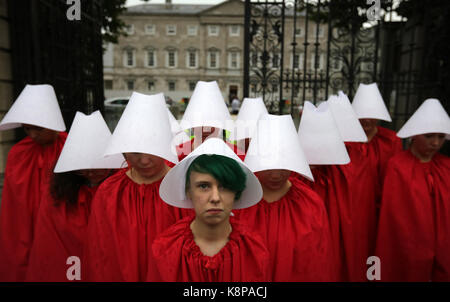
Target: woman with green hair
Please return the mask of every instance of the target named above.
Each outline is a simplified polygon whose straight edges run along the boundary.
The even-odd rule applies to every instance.
[[[200,282],[232,282],[267,281],[268,252],[260,237],[230,217],[232,209],[245,208],[255,204],[262,198],[262,189],[256,177],[221,139],[211,138],[201,145],[167,173],[160,186],[160,196],[168,204],[182,208],[193,208],[196,216],[188,216],[179,221],[156,238],[152,246],[152,251],[158,270],[155,275],[149,276],[148,281]]]

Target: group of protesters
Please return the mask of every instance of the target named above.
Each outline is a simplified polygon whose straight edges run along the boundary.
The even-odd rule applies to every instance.
[[[23,127],[27,136],[12,147],[7,159],[0,211],[0,281],[20,282],[25,281],[51,282],[66,281],[167,282],[235,282],[368,282],[368,258],[374,256],[379,258],[379,281],[450,281],[450,159],[439,152],[446,139],[450,139],[450,118],[439,100],[431,98],[424,101],[398,132],[379,126],[379,121],[391,122],[391,117],[376,83],[360,84],[352,101],[342,91],[317,105],[307,101],[303,105],[298,130],[291,115],[270,115],[262,98],[244,98],[235,121],[231,117],[217,82],[198,81],[181,120],[177,121],[166,105],[163,92],[149,96],[134,91],[112,135],[99,110],[88,115],[77,111],[68,134],[52,85],[26,85],[0,123],[0,131]],[[77,278],[71,278],[72,263],[79,263]]]

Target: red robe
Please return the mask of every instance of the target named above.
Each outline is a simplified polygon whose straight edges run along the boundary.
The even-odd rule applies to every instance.
[[[381,281],[418,281],[422,282],[433,281],[441,281],[450,282],[450,158],[437,153],[429,163],[421,163],[408,149],[393,157],[389,164],[384,185],[376,250],[376,255],[380,258],[381,266]]]
[[[189,153],[191,153],[194,143],[194,138],[190,139],[192,140],[183,143],[177,146],[176,147],[178,157],[179,161],[180,161],[186,157]],[[230,142],[225,142],[243,162],[245,158],[245,152],[239,149],[238,149],[237,145],[229,143]]]
[[[360,228],[355,223],[355,216],[359,214],[352,211],[351,188],[352,179],[348,167],[335,165],[317,166],[312,171],[315,182],[308,182],[315,192],[317,192],[324,202],[327,210],[331,233],[333,248],[334,253],[336,257],[336,269],[338,273],[338,281],[342,281],[346,282],[351,280],[350,276],[353,276],[358,269],[360,270],[366,268],[366,259],[360,256],[358,258],[357,243],[359,239],[355,237],[355,229]]]
[[[145,281],[149,272],[156,269],[155,265],[149,257],[151,245],[155,237],[182,217],[182,212],[178,209],[167,204],[159,197],[159,189],[162,179],[152,184],[136,184],[125,174],[127,169],[122,169],[102,183],[98,189],[92,204],[88,228],[88,236],[85,254],[85,264],[84,271],[88,281]]]
[[[83,250],[86,240],[88,220],[91,202],[98,187],[94,187],[82,186],[78,193],[78,200],[77,204],[68,204],[67,202],[61,201],[55,204],[53,197],[43,201],[39,210],[35,231],[35,236],[32,248],[30,254],[29,266],[27,272],[27,281],[38,282],[69,282],[66,274],[70,265],[66,264],[68,258],[72,256],[77,256],[83,264],[84,260],[83,255]],[[83,272],[81,272],[81,278],[83,278]]]
[[[401,140],[397,137],[395,132],[377,125],[378,131],[369,143],[346,143],[351,163],[342,168],[347,171],[353,181],[351,185],[352,213],[354,225],[359,227],[354,228],[355,244],[355,263],[358,266],[349,271],[350,281],[367,281],[367,266],[366,262],[368,257],[373,255],[375,247],[377,224],[378,210],[381,199],[382,187],[387,161],[395,154],[402,150]]]
[[[328,220],[326,210],[322,200],[310,187],[295,177],[289,177],[292,184],[290,189],[280,200],[270,203],[263,199],[257,204],[249,208],[234,211],[236,218],[244,224],[248,224],[252,230],[260,233],[266,244],[270,254],[270,281],[278,282],[323,281],[336,281],[335,263]]]
[[[156,258],[159,274],[159,281],[172,282],[257,282],[268,281],[268,267],[269,257],[268,252],[261,238],[256,234],[251,232],[244,226],[230,217],[230,222],[232,227],[232,231],[229,236],[229,240],[223,248],[215,255],[211,257],[204,255],[196,244],[194,240],[190,225],[195,216],[190,216],[183,219],[171,227],[162,234],[154,241],[152,249],[155,260]]]
[[[0,281],[6,281],[17,282],[24,281],[29,259],[29,254],[33,241],[35,224],[39,206],[49,189],[49,184],[52,171],[62,149],[67,136],[66,132],[60,132],[55,142],[48,146],[41,146],[28,137],[25,138],[12,147],[8,155],[6,167],[0,214]]]

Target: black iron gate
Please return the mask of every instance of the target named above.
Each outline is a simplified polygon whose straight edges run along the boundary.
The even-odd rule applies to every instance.
[[[296,112],[305,101],[316,103],[327,99],[329,95],[341,90],[345,92],[351,101],[359,83],[377,82],[387,106],[393,118],[393,123],[384,125],[397,131],[405,121],[426,98],[439,98],[448,111],[448,90],[450,78],[443,66],[449,66],[448,52],[442,51],[443,45],[449,38],[449,1],[443,3],[440,8],[425,6],[407,18],[395,16],[394,11],[401,1],[379,0],[381,10],[375,11],[377,19],[372,21],[367,18],[370,9],[373,13],[374,5],[361,0],[296,0],[272,1],[262,0],[246,0],[245,13],[245,35],[244,96],[262,96],[270,112],[280,114],[290,113],[296,119]],[[437,33],[434,37],[426,33],[431,31]],[[440,50],[438,54],[432,52],[431,45],[435,51]],[[439,12],[444,15],[439,17]]]

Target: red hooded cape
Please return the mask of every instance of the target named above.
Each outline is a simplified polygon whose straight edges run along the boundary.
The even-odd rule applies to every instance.
[[[266,244],[270,254],[270,281],[278,282],[296,282],[307,281],[311,282],[322,281],[336,281],[335,263],[327,214],[322,199],[307,185],[295,177],[289,177],[292,185],[287,194],[276,202],[268,203],[263,199],[257,204],[249,208],[234,211],[236,218],[244,224],[248,224],[252,230],[260,233]]]
[[[183,160],[188,154],[192,152],[192,150],[194,143],[194,138],[190,139],[192,140],[183,143],[177,146],[176,145],[176,149],[179,161]],[[237,145],[229,143],[230,142],[225,141],[225,142],[243,162],[245,158],[245,152],[239,149],[238,149]]]
[[[358,256],[357,243],[360,239],[355,236],[355,229],[360,228],[355,223],[355,216],[359,214],[352,211],[353,207],[351,197],[351,187],[352,179],[347,166],[327,165],[325,166],[318,166],[312,170],[314,182],[308,182],[315,192],[317,192],[324,202],[327,210],[331,233],[333,248],[336,258],[336,267],[338,274],[339,281],[349,281],[353,279],[349,276],[354,276],[357,272],[365,269],[366,265],[366,258]]]
[[[136,184],[125,174],[127,169],[123,169],[107,179],[98,189],[92,204],[88,228],[88,241],[85,252],[85,266],[84,271],[88,281],[145,281],[148,274],[157,269],[149,255],[154,238],[182,217],[182,212],[178,209],[167,204],[159,197],[159,189],[162,179],[151,184]]]
[[[78,256],[82,264],[84,262],[83,253],[83,248],[86,241],[87,229],[91,201],[93,198],[97,187],[82,186],[79,191],[77,204],[72,205],[63,201],[57,202],[52,198],[43,201],[39,210],[35,231],[35,235],[33,245],[30,254],[29,266],[27,272],[27,281],[38,282],[69,282],[66,274],[70,265],[66,264],[67,260],[70,256]]]
[[[429,163],[422,163],[408,150],[400,153],[391,159],[387,170],[383,193],[376,249],[376,255],[380,258],[381,266],[381,281],[441,281],[450,282],[450,158],[437,153]]]
[[[196,244],[194,240],[190,225],[195,216],[190,216],[183,219],[171,227],[162,234],[154,241],[152,251],[157,263],[160,281],[179,282],[257,282],[268,281],[268,275],[267,277],[269,257],[268,252],[259,235],[251,232],[244,226],[230,217],[230,221],[232,228],[227,244],[215,255],[211,257],[204,255]]]
[[[25,138],[12,147],[9,153],[6,165],[0,215],[0,281],[19,282],[24,281],[29,259],[29,253],[33,242],[34,228],[39,207],[49,189],[49,183],[53,168],[63,147],[67,133],[61,132],[53,144],[46,146],[41,146],[28,137]]]

